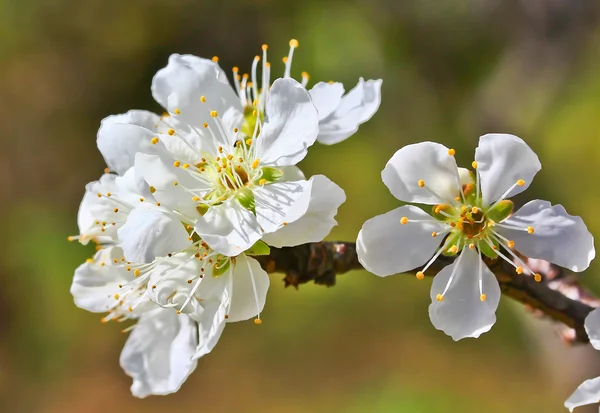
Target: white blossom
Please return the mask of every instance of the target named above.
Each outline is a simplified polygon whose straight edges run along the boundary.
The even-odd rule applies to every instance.
[[[593,238],[580,218],[568,215],[562,206],[539,200],[530,201],[513,214],[513,202],[507,199],[525,190],[541,167],[538,157],[519,137],[503,134],[488,134],[480,138],[479,146],[475,152],[474,173],[457,167],[454,157],[455,151],[437,143],[427,142],[409,145],[396,152],[382,172],[382,180],[396,198],[405,202],[433,205],[430,215],[414,205],[403,206],[365,222],[358,236],[357,249],[359,260],[366,269],[381,277],[423,267],[416,275],[420,279],[440,254],[457,257],[454,263],[448,266],[435,276],[431,290],[430,318],[434,326],[457,340],[467,337],[477,337],[490,329],[496,320],[495,314],[501,295],[499,285],[494,275],[482,261],[482,257],[501,258],[513,265],[517,274],[525,273],[540,281],[542,277],[530,270],[520,255],[545,260],[575,271],[584,271],[595,256]]]

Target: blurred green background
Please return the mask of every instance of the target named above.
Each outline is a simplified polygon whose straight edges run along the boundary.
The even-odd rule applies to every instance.
[[[407,143],[433,139],[456,149],[459,162],[469,165],[479,135],[489,132],[509,132],[523,137],[538,153],[544,167],[526,195],[564,204],[571,214],[583,216],[592,232],[600,233],[599,201],[600,121],[600,3],[596,0],[462,0],[232,1],[0,0],[0,176],[2,225],[0,279],[0,412],[134,412],[192,411],[215,412],[398,412],[402,413],[483,412],[565,412],[562,403],[581,380],[600,374],[600,355],[587,348],[565,348],[550,324],[534,318],[508,299],[502,301],[497,325],[480,339],[455,342],[431,326],[427,313],[430,280],[419,282],[407,275],[380,279],[363,271],[342,275],[333,289],[311,285],[286,290],[275,275],[261,326],[249,322],[229,325],[215,351],[201,360],[198,368],[176,395],[138,400],[129,394],[130,379],[119,369],[118,356],[126,338],[117,325],[101,325],[99,316],[76,308],[68,291],[74,270],[92,251],[65,238],[76,233],[76,213],[86,183],[99,177],[105,165],[95,146],[95,135],[101,118],[133,108],[161,111],[150,95],[151,78],[173,52],[219,57],[226,71],[235,65],[248,70],[262,43],[268,43],[274,73],[282,74],[288,39],[297,38],[301,44],[294,57],[293,76],[308,70],[312,82],[338,80],[351,89],[359,77],[384,79],[380,112],[349,141],[330,147],[315,145],[301,166],[307,174],[324,173],[346,190],[348,200],[329,239],[353,241],[364,220],[398,206],[378,177],[392,153]],[[600,292],[597,263],[582,276],[586,284]]]

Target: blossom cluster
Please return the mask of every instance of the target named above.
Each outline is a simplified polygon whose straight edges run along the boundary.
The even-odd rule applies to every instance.
[[[292,58],[298,42],[292,39],[282,78],[272,79],[266,44],[253,61],[248,75],[234,67],[232,85],[216,59],[174,54],[152,80],[152,96],[166,111],[160,115],[138,109],[103,119],[96,140],[107,165],[104,176],[87,185],[78,215],[79,235],[70,238],[97,244],[97,253],[76,270],[71,290],[77,306],[92,312],[107,313],[101,321],[131,322],[123,331],[131,331],[120,358],[121,367],[133,378],[132,393],[137,397],[175,393],[195,368],[198,359],[213,350],[227,323],[251,319],[260,325],[270,277],[254,257],[269,254],[271,247],[293,246],[323,240],[337,223],[334,218],[345,197],[344,191],[322,174],[306,178],[297,165],[315,142],[330,145],[347,139],[378,110],[382,80],[361,81],[346,95],[342,83],[320,82],[307,90],[309,75],[302,73],[300,82],[291,77]],[[481,137],[470,170],[456,165],[455,150],[434,142],[411,144],[396,151],[380,175],[393,196],[407,204],[366,221],[358,235],[356,252],[362,267],[381,277],[413,270],[421,281],[441,255],[455,259],[434,276],[430,295],[429,316],[433,326],[456,340],[479,337],[494,325],[501,294],[499,282],[487,263],[502,259],[514,268],[515,276],[528,276],[539,282],[543,277],[528,266],[526,258],[541,259],[577,272],[587,269],[595,256],[594,240],[581,218],[567,213],[563,207],[541,200],[529,201],[517,210],[511,198],[527,189],[542,165],[533,150],[519,137],[506,134],[488,134]],[[600,378],[586,381],[565,404],[570,408],[600,400]],[[600,309],[589,315],[585,325],[594,347],[600,349]]]
[[[308,75],[303,73],[300,83],[291,77],[292,57],[299,43],[292,39],[282,78],[271,81],[271,65],[267,58],[267,45],[262,46],[262,56],[255,57],[249,74],[240,74],[238,67],[233,68],[233,86],[215,58],[210,59],[174,54],[152,80],[152,96],[166,110],[161,116],[137,109],[102,120],[96,143],[108,166],[99,180],[88,184],[78,214],[79,235],[71,237],[84,244],[97,243],[97,253],[76,269],[71,291],[77,306],[92,312],[107,313],[101,321],[134,321],[124,331],[131,331],[120,358],[121,367],[133,378],[132,393],[137,397],[175,393],[195,368],[199,358],[213,350],[226,324],[253,318],[260,325],[270,278],[254,256],[268,254],[271,247],[291,246],[322,240],[336,224],[334,217],[346,197],[343,190],[322,174],[306,178],[296,164],[307,155],[308,148],[316,142],[335,144],[349,137],[378,110],[382,80],[362,80],[346,95],[342,83],[320,81],[307,91]]]

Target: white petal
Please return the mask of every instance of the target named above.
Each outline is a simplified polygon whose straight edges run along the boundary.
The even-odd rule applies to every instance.
[[[319,82],[309,91],[312,101],[318,111],[319,119],[320,121],[326,118],[334,112],[341,103],[344,90],[343,84],[337,82],[333,83]]]
[[[260,226],[265,233],[273,232],[277,230],[282,226],[283,222],[294,222],[306,212],[310,201],[311,185],[308,181],[303,180],[301,181],[278,182],[260,187],[253,190],[256,206],[256,218]]]
[[[182,251],[192,244],[188,239],[188,234],[182,223],[176,218],[157,208],[140,207],[134,209],[129,215],[126,222],[118,231],[119,241],[123,249],[127,261],[142,263],[152,262],[155,258],[165,256],[170,253]]]
[[[570,412],[573,412],[574,408],[585,405],[598,403],[600,400],[600,377],[595,378],[587,380],[583,382],[567,400],[565,403],[565,407],[569,409]]]
[[[227,322],[235,322],[249,319],[256,316],[263,311],[270,282],[269,276],[255,259],[248,257],[244,254],[237,256],[233,271],[232,299]]]
[[[158,201],[164,206],[174,211],[178,211],[191,218],[195,218],[198,214],[196,210],[197,203],[192,200],[193,195],[186,191],[184,188],[192,190],[199,194],[210,189],[210,186],[204,182],[194,178],[184,169],[175,167],[172,159],[162,156],[137,154],[135,163],[136,173],[155,189],[153,196]]]
[[[113,240],[116,236],[116,229],[124,222],[125,216],[121,214],[114,214],[115,203],[112,200],[104,196],[98,197],[99,193],[105,195],[108,193],[114,193],[118,190],[115,183],[116,175],[112,174],[104,174],[99,181],[95,181],[86,185],[85,193],[79,208],[77,220],[80,234],[79,241],[84,245],[94,238],[99,241],[108,240]],[[114,222],[119,225],[107,225],[103,233],[101,230],[103,226],[96,223],[98,222]]]
[[[312,103],[308,93],[301,84],[290,78],[277,79],[270,88],[266,109],[266,116],[262,131],[257,139],[257,154],[263,164],[268,165],[294,165],[300,161],[306,156],[308,147],[315,142],[318,132],[318,112]]]
[[[136,152],[156,153],[159,148],[150,142],[157,134],[153,126],[158,123],[158,116],[149,112],[141,111],[130,111],[125,114],[110,116],[103,120],[97,135],[97,145],[105,160],[109,168],[121,175],[125,173],[133,165]]]
[[[432,237],[432,232],[440,232],[444,227],[420,209],[414,206],[402,206],[385,214],[377,216],[365,222],[359,233],[357,241],[357,252],[359,261],[369,271],[379,276],[386,276],[407,271],[425,264],[427,260],[431,258],[440,246],[441,241],[440,237]],[[407,217],[409,222],[403,225],[400,221],[402,217]],[[429,222],[411,222],[411,220],[432,220]]]
[[[252,212],[243,207],[235,200],[229,199],[221,205],[210,207],[204,216],[198,218],[196,222],[195,229],[196,233],[214,250],[226,256],[236,256],[247,249],[260,239],[262,233],[256,218]]]
[[[278,168],[283,172],[283,174],[278,181],[280,182],[295,181],[302,180],[306,179],[304,174],[301,169],[296,166],[290,165],[292,166],[282,166]]]
[[[164,259],[153,270],[148,284],[148,288],[147,292],[150,299],[161,306],[172,308],[186,314],[196,321],[199,321],[204,310],[202,304],[198,300],[195,295],[188,299],[198,281],[201,283],[206,279],[210,278],[212,273],[212,266],[208,265],[204,269],[204,262],[197,259],[190,253],[180,253]],[[198,277],[202,274],[202,278]],[[192,279],[192,283],[188,282]]]
[[[432,302],[429,307],[429,313],[431,321],[435,328],[444,332],[456,341],[468,337],[477,338],[483,333],[488,332],[496,321],[495,313],[498,306],[501,294],[498,282],[494,275],[482,261],[476,251],[465,248],[455,262],[441,270],[434,278],[430,294]],[[482,291],[486,296],[486,300],[482,302],[478,276],[480,265],[482,273]],[[443,301],[437,301],[436,294],[443,294],[447,287],[453,272],[454,276],[445,294]]]
[[[136,169],[132,167],[122,176],[117,177],[115,180],[116,192],[119,199],[133,205],[136,205],[140,203],[140,198],[144,198],[145,202],[155,203],[156,201],[149,188],[147,183]]]
[[[343,97],[337,109],[326,118],[321,120],[319,127],[320,128],[317,140],[321,143],[329,145],[341,142],[356,132],[360,124],[364,123],[372,117],[379,107],[381,98],[380,93],[382,80],[369,80],[366,82],[361,78],[356,86],[347,95]]]
[[[117,247],[108,247],[99,251],[95,254],[93,262],[87,262],[83,264],[76,269],[72,285],[70,291],[74,298],[75,304],[80,308],[97,313],[105,312],[114,306],[115,302],[114,295],[119,289],[119,284],[125,284],[133,278],[131,274],[126,271],[124,267],[116,266],[111,265],[115,257],[118,261],[124,255],[121,249]]]
[[[585,329],[592,345],[596,350],[600,350],[600,309],[595,309],[585,318]]]
[[[173,309],[160,309],[155,311],[144,314],[140,319],[130,335],[121,354],[120,361],[121,366],[129,376],[133,377],[133,383],[131,389],[133,395],[137,397],[145,397],[149,395],[164,395],[176,392],[196,367],[197,361],[192,359],[197,345],[197,338],[196,323],[184,315],[177,315]]]
[[[224,329],[228,310],[231,304],[232,296],[231,291],[232,287],[233,270],[229,269],[227,272],[217,277],[210,277],[203,280],[198,292],[204,310],[199,321],[198,329],[199,337],[199,342],[194,357],[196,359],[208,354],[216,345]]]
[[[215,127],[214,120],[210,115],[210,111],[217,111],[221,117],[228,111],[234,110],[241,113],[242,109],[239,99],[229,83],[225,74],[215,62],[189,55],[172,54],[169,59],[168,65],[155,75],[152,85],[152,92],[155,99],[172,113],[179,109],[179,117],[199,130],[203,130],[203,123],[207,122]],[[234,143],[226,140],[232,135],[228,134],[221,143]],[[201,96],[205,97],[205,103],[200,100]],[[232,119],[233,114],[229,113],[228,118]]]
[[[455,197],[460,195],[457,167],[454,157],[448,154],[449,149],[440,144],[429,141],[405,146],[396,152],[387,164],[381,175],[384,183],[395,197],[400,200],[406,202],[430,204],[447,203],[453,203]],[[424,187],[418,186],[421,180],[425,181],[425,185],[439,196],[434,195]]]
[[[506,197],[511,197],[527,189],[536,174],[541,168],[541,164],[536,154],[523,140],[516,136],[508,134],[486,134],[480,138],[478,147],[475,152],[475,160],[477,164],[477,168],[481,181],[482,200],[484,205],[489,205],[500,199],[505,192],[519,180],[525,180],[524,186],[516,186]]]
[[[593,237],[580,217],[569,215],[561,205],[551,205],[549,201],[534,200],[527,203],[514,214],[497,226],[497,232],[509,239],[515,241],[515,248],[523,255],[532,258],[542,259],[577,272],[585,270],[595,256],[594,241]],[[524,229],[516,230],[502,227],[502,223]],[[529,234],[526,229],[530,226],[534,229],[534,234]]]
[[[318,242],[323,240],[337,223],[334,218],[337,213],[339,207],[346,199],[345,193],[340,187],[323,175],[317,175],[310,178],[309,183],[311,184],[310,195],[310,199],[306,213],[296,220],[282,227],[276,231],[263,236],[263,241],[272,246],[278,247],[298,245],[311,242]],[[285,221],[289,221],[286,217]]]

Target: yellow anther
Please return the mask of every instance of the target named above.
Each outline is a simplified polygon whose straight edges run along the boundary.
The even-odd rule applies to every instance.
[[[227,159],[230,160],[234,159],[233,158],[233,155],[229,154],[228,156],[227,154]]]
[[[525,181],[521,179],[520,179],[515,183],[519,186],[523,186],[525,185]]]
[[[173,135],[175,134],[175,130],[171,128],[171,129],[168,130],[167,133],[172,136]]]
[[[174,111],[174,113],[178,115],[182,113],[181,112],[178,108],[175,108]]]
[[[234,73],[238,73],[239,71],[239,67],[235,66],[232,68],[232,70]]]
[[[423,180],[419,180],[418,182],[418,186],[422,188],[423,187],[425,186],[425,181]]]
[[[120,296],[118,295],[120,294],[115,294],[114,297],[117,301],[118,300]]]
[[[436,296],[436,300],[441,302],[442,301],[444,300],[444,296],[443,298],[442,294],[437,294]]]
[[[447,250],[452,253],[456,253],[458,251],[458,247],[455,245],[452,246],[452,247]]]
[[[519,266],[515,268],[516,273],[520,275],[521,274],[523,273],[523,268]]]
[[[221,159],[220,157],[216,157],[215,159],[218,163]]]
[[[460,202],[461,201],[461,197],[457,196],[456,198],[455,196],[455,201]]]
[[[298,40],[294,39],[291,39],[289,43],[289,46],[293,48],[297,48],[299,45],[299,44]]]
[[[310,77],[310,75],[305,71],[301,73],[301,76],[304,78],[309,79]]]
[[[420,280],[424,279],[424,275],[425,276],[423,272],[422,271],[418,271],[416,274],[416,278],[419,280]]]
[[[174,167],[180,167],[181,164],[180,161],[175,161],[173,164]]]
[[[218,62],[219,60],[218,56],[213,56],[211,60],[214,62]]]
[[[154,145],[158,143],[159,142],[159,138],[158,137],[154,137],[151,139],[151,143]]]
[[[140,202],[144,202],[144,198],[142,197],[139,198]]]
[[[101,266],[105,266],[105,262],[101,262],[100,265]]]
[[[178,309],[176,312],[177,315],[180,315],[181,313],[180,309],[179,311]]]
[[[456,152],[454,148],[453,150],[452,148],[448,150],[448,155],[453,156],[454,156]]]
[[[474,169],[477,169],[478,165],[479,164],[475,161],[473,161],[472,164],[471,164]]]
[[[203,125],[204,128],[208,128],[208,123],[206,122],[204,122]]]
[[[283,222],[282,223],[283,226],[287,226],[289,224],[285,221]]]
[[[177,180],[176,182],[175,180],[173,183],[174,186],[177,186],[178,184]]]
[[[73,236],[68,236],[68,241],[70,241],[70,242],[75,240],[76,238]]]
[[[155,193],[156,192],[156,188],[152,186],[150,186],[149,189],[151,193]]]
[[[474,247],[476,247],[474,243],[470,243],[468,247],[472,250],[476,248]]]
[[[271,63],[270,62],[267,62],[263,64],[268,68],[272,67],[271,66]],[[262,92],[262,89],[261,90]]]
[[[238,133],[239,129],[237,127],[233,129],[234,134],[235,133]],[[237,145],[237,142],[236,143]]]
[[[160,206],[161,205],[160,202],[156,202],[156,206]]]
[[[260,160],[261,159],[255,159],[252,163],[252,168],[255,169],[259,166]]]
[[[248,79],[249,78],[249,74],[245,73],[246,74],[243,74],[242,78],[244,79]]]
[[[487,298],[486,294],[481,294],[480,296],[480,300],[483,302],[485,302]]]
[[[131,271],[131,267],[126,267],[126,271]]]
[[[284,64],[287,63],[288,59],[288,57],[286,56],[282,58],[282,61]]]
[[[477,207],[473,207],[471,211],[473,214],[477,214],[479,212],[479,208]]]
[[[210,116],[214,118],[218,117],[218,112],[216,111],[211,111],[210,114]]]
[[[512,249],[513,247],[514,249],[515,243],[515,242],[511,240],[510,239],[507,243],[507,246]]]
[[[258,62],[259,60],[260,62],[260,56],[258,55],[256,55],[254,59],[255,60]]]
[[[204,103],[206,102],[206,98],[203,94],[200,98],[200,100],[203,104]]]
[[[193,196],[195,197],[192,197],[192,200],[196,202],[200,200],[201,199],[197,196]]]
[[[527,227],[527,231],[529,234],[533,234],[535,231],[533,227],[529,226]]]
[[[134,311],[133,310],[133,309],[130,305],[128,308],[129,313],[130,312]]]
[[[135,269],[134,272],[134,274],[136,277],[140,275],[140,273],[139,269]]]
[[[183,169],[187,169],[191,166],[190,165],[186,163],[182,165],[182,166]]]
[[[408,223],[409,220],[408,217],[405,216],[400,219],[401,224],[403,224],[403,225]]]
[[[437,237],[438,233],[437,235],[437,232],[432,232],[431,236],[433,237]]]
[[[268,45],[267,44],[263,44],[262,46],[262,50],[265,51],[268,49]]]
[[[111,170],[107,167],[105,168],[104,169],[104,173],[109,173],[110,171]]]
[[[252,143],[252,139],[247,139],[246,142],[246,144],[250,146]]]
[[[258,104],[258,100],[255,99],[252,103],[253,106],[257,106]]]
[[[262,320],[260,318],[256,318],[255,320],[254,318],[254,324],[258,325],[262,324]]]
[[[120,210],[118,208],[114,208],[113,212],[116,213]]]
[[[461,208],[462,213],[463,212],[466,212],[467,208],[464,204]]]
[[[86,259],[86,263],[92,263],[95,261],[91,258],[87,258],[89,259]]]
[[[255,118],[258,114],[257,110],[253,110],[253,115]]]
[[[542,276],[538,273],[537,272],[534,276],[534,280],[537,282],[541,282],[542,278]]]

